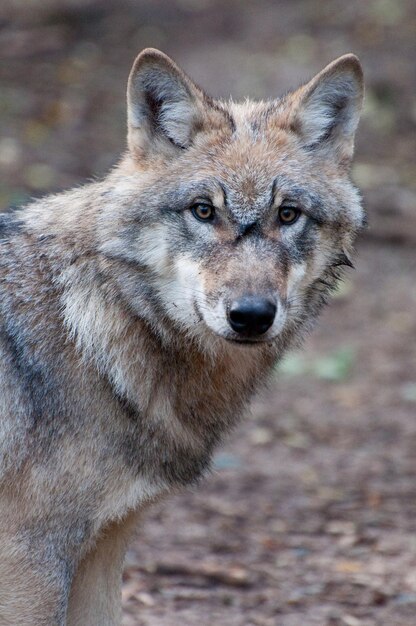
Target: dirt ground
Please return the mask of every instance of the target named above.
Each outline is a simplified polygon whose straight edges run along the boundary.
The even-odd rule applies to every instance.
[[[150,510],[128,555],[123,592],[124,626],[412,626],[416,624],[416,155],[416,73],[416,6],[412,0],[291,1],[149,0],[2,0],[0,7],[0,164],[1,168],[0,207],[4,208],[104,173],[124,147],[124,95],[126,79],[134,55],[149,44],[171,53],[202,86],[216,96],[276,96],[313,74],[338,55],[351,50],[361,56],[368,81],[366,108],[360,129],[353,175],[363,192],[371,226],[358,243],[357,271],[351,273],[302,350],[290,355],[278,369],[270,389],[257,399],[241,427],[216,455],[213,473],[196,489],[177,494]]]

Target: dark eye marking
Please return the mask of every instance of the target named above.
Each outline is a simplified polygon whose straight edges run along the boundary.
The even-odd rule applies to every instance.
[[[275,201],[278,193],[283,199],[280,206],[289,205],[300,210],[302,214],[309,218],[314,220],[318,225],[322,225],[328,222],[332,221],[331,216],[331,211],[328,211],[326,204],[318,192],[308,188],[303,187],[299,182],[284,175],[278,175],[273,182],[271,194],[271,206],[276,206]]]
[[[206,202],[195,202],[191,207],[191,212],[194,217],[198,220],[204,222],[213,222],[215,217],[215,208],[210,204]]]

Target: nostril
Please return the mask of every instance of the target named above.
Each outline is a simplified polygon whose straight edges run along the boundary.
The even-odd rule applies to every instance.
[[[264,334],[272,325],[275,317],[277,308],[275,303],[268,298],[264,298],[256,296],[245,296],[231,304],[228,315],[230,326],[235,332],[249,336],[254,336]]]
[[[247,312],[238,308],[231,308],[229,313],[229,317],[232,324],[238,326],[238,325],[245,326],[247,322]]]

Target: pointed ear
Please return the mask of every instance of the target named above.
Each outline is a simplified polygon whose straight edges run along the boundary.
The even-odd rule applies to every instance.
[[[293,95],[294,108],[290,124],[291,129],[297,133],[306,148],[324,151],[339,163],[348,164],[352,157],[354,144],[354,135],[357,127],[362,106],[363,94],[363,72],[358,58],[352,54],[347,54],[332,62],[308,83]]]
[[[127,98],[128,102],[128,133],[129,147],[134,153],[142,156],[149,152],[160,151],[171,154],[174,149],[186,149],[191,145],[195,135],[210,123],[212,128],[224,122],[225,113],[214,107],[212,102],[170,58],[158,50],[148,48],[141,52],[135,61],[129,77]]]

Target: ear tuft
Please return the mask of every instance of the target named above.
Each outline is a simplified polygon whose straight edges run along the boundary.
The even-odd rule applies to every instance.
[[[332,62],[297,93],[300,98],[295,108],[291,124],[292,129],[299,135],[305,147],[309,149],[320,148],[337,153],[337,157],[341,160],[347,160],[352,158],[354,134],[357,128],[363,100],[363,75],[361,66],[357,57],[352,54],[347,54]]]
[[[169,57],[157,50],[149,48],[141,52],[134,63],[129,79],[128,88],[128,118],[130,147],[144,151],[148,150],[151,144],[162,148],[164,143],[171,143],[170,147],[183,148],[189,147],[196,132],[201,128],[204,108],[204,94]]]

